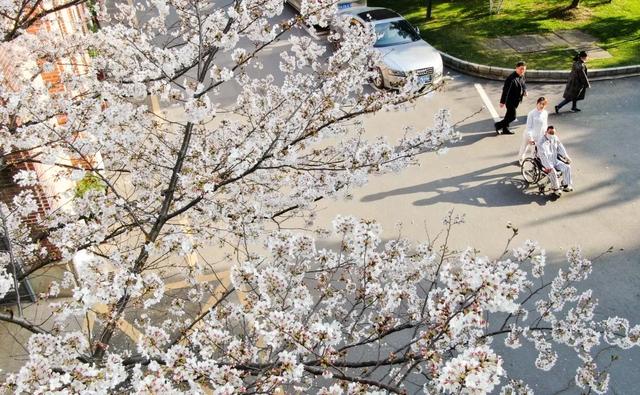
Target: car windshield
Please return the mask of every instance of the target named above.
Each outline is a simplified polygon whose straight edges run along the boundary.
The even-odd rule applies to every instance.
[[[397,20],[395,21],[379,23],[375,25],[375,29],[377,40],[373,47],[384,47],[413,42],[419,40],[420,38],[415,29],[405,20]]]

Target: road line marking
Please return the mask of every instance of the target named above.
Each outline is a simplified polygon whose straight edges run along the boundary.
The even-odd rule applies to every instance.
[[[482,99],[485,105],[493,119],[497,122],[501,119],[498,114],[491,102],[491,101],[482,87],[479,83],[475,83],[474,85]]]

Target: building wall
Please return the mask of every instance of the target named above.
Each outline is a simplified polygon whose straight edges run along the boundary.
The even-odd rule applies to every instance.
[[[24,220],[32,226],[35,235],[39,230],[38,223],[40,218],[59,206],[59,202],[55,197],[73,190],[75,184],[69,179],[53,179],[58,170],[52,166],[31,162],[27,159],[38,152],[32,150],[3,155],[4,160],[0,165],[0,200],[8,204],[13,197],[24,189],[13,182],[13,176],[21,170],[28,170],[35,171],[38,176],[39,184],[29,188],[33,193],[38,205],[38,211]],[[90,59],[86,53],[80,53],[68,58],[59,58],[54,60],[34,59],[26,59],[30,61],[35,61],[40,68],[41,72],[33,82],[47,88],[50,96],[78,94],[70,91],[62,82],[61,73],[65,72],[79,75],[88,72],[88,66]],[[61,10],[34,24],[27,29],[28,34],[45,31],[49,34],[57,35],[62,38],[73,33],[90,34],[86,7],[82,4]],[[0,45],[0,69],[5,77],[3,82],[6,88],[17,92],[22,88],[18,85],[20,69],[20,63],[25,61],[14,54],[11,42]],[[85,161],[75,158],[59,158],[60,163],[71,165],[81,165],[87,169],[88,165]],[[62,125],[67,122],[65,114],[61,114],[50,121]],[[59,256],[58,251],[48,244],[50,256]]]

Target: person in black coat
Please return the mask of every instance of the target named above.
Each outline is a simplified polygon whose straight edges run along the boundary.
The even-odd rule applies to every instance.
[[[516,64],[514,72],[507,77],[504,84],[500,101],[500,106],[501,108],[506,106],[506,114],[502,120],[494,124],[496,132],[499,134],[515,134],[509,129],[509,125],[516,117],[516,110],[523,97],[527,95],[526,84],[524,76],[526,69],[526,63],[521,61]]]
[[[555,107],[555,113],[557,114],[560,108],[571,101],[572,105],[571,111],[576,112],[582,111],[577,108],[577,101],[582,100],[585,98],[586,89],[591,87],[587,74],[587,70],[586,63],[588,55],[585,51],[582,51],[572,59],[574,62],[563,95],[564,100]]]

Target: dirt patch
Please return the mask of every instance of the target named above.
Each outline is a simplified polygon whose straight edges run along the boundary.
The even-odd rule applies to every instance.
[[[582,21],[590,19],[592,15],[591,9],[584,7],[578,7],[569,9],[565,8],[557,10],[550,12],[549,17],[562,20],[569,21]]]

